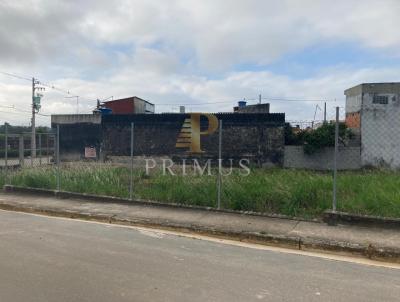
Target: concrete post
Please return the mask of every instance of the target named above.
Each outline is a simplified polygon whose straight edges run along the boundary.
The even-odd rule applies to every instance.
[[[333,195],[332,210],[336,212],[337,206],[337,166],[338,148],[339,128],[339,107],[336,107],[336,113],[335,132],[335,140],[334,159],[333,168],[334,172],[333,179]]]
[[[60,156],[60,151],[59,134],[59,124],[57,124],[56,144],[56,154],[57,172],[57,191],[60,191]]]
[[[5,132],[5,146],[4,150],[5,162],[5,184],[8,184],[8,124],[6,123],[4,124]]]
[[[218,175],[217,194],[217,208],[220,209],[221,207],[221,196],[222,176],[222,120],[219,120],[219,146],[218,165],[219,163],[218,170]]]
[[[20,134],[19,137],[19,162],[21,167],[25,166],[24,165],[24,138],[23,134]]]
[[[50,134],[48,132],[46,135],[46,150],[47,164],[50,164],[50,160],[49,145],[49,138]],[[54,157],[54,154],[53,155]]]
[[[129,192],[130,200],[134,199],[133,198],[133,157],[134,139],[134,124],[132,121],[131,126],[131,134],[130,139],[131,143],[130,150],[130,164],[131,162],[130,171],[130,183]]]
[[[39,142],[38,141],[39,145],[39,164],[41,167],[42,163],[42,136],[39,132],[38,136]]]

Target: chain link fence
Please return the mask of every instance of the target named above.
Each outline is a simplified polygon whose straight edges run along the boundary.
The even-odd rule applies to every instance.
[[[47,177],[41,177],[41,175],[46,174],[45,171],[51,168],[54,164],[56,156],[56,133],[38,133],[36,136],[37,145],[35,151],[31,147],[31,133],[16,133],[9,131],[7,123],[5,125],[5,131],[0,136],[0,166],[2,173],[2,184],[18,184],[21,182],[30,187],[38,187],[43,188],[54,189],[57,187],[42,181]]]
[[[108,196],[134,200],[144,200],[232,210],[249,211],[307,217],[318,217],[324,210],[345,211],[363,214],[399,216],[400,186],[398,154],[400,138],[397,133],[351,123],[342,108],[336,107],[336,119],[332,121],[311,121],[307,124],[286,123],[283,147],[276,164],[261,162],[250,155],[232,159],[228,151],[234,144],[222,121],[218,121],[212,142],[214,152],[210,155],[205,152],[195,155],[189,154],[143,155],[142,148],[135,142],[142,134],[133,124],[120,130],[120,137],[115,139],[116,148],[106,148],[103,143],[88,143],[77,153],[72,153],[67,142],[59,142],[64,140],[58,126],[53,132],[36,134],[36,155],[32,154],[30,143],[30,133],[4,133],[0,135],[1,153],[0,162],[3,184]],[[177,143],[184,145],[191,136],[182,129]],[[384,128],[399,122],[394,120],[387,120]],[[146,138],[151,151],[152,138]],[[252,146],[239,146],[244,150]],[[266,142],[271,138],[265,137]]]

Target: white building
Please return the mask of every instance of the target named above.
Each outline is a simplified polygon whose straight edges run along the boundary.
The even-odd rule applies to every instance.
[[[346,99],[346,123],[355,133],[360,135],[361,147],[361,162],[363,166],[380,166],[394,168],[400,168],[400,83],[367,83],[356,86],[345,91]]]

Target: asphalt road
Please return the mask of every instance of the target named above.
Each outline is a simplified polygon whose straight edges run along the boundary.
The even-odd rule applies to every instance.
[[[103,224],[0,211],[0,301],[137,301],[336,301],[400,301],[400,270],[318,258],[257,249],[183,237],[152,230],[122,227]]]

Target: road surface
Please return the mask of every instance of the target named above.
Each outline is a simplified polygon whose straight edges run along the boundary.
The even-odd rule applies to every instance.
[[[400,301],[400,269],[380,267],[247,247],[189,238],[154,230],[125,227],[12,212],[0,211],[0,301],[108,301],[294,301]]]

